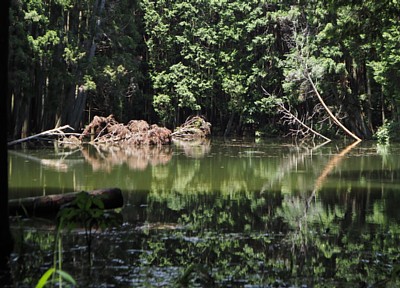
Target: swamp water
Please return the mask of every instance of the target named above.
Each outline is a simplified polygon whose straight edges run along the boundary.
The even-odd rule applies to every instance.
[[[195,145],[174,144],[168,147],[150,148],[115,147],[111,149],[89,146],[79,149],[63,147],[45,147],[38,149],[9,150],[9,199],[112,187],[118,187],[123,191],[124,207],[117,210],[122,219],[120,224],[100,232],[93,231],[89,258],[84,232],[80,229],[62,232],[62,243],[55,249],[55,220],[12,218],[11,227],[17,241],[11,264],[14,285],[21,287],[34,287],[42,274],[53,265],[54,250],[61,252],[62,270],[68,272],[77,282],[80,287],[397,287],[400,283],[400,145],[379,146],[375,143],[330,143],[314,147],[297,146],[292,144],[235,140],[224,141],[214,140]]]

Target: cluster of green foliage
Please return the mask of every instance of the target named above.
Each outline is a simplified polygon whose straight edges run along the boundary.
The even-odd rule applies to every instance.
[[[279,51],[271,48],[279,41],[274,36],[276,22],[268,12],[268,8],[259,1],[172,1],[174,2],[144,0],[142,4],[146,31],[146,43],[149,50],[149,62],[154,92],[153,105],[164,123],[176,125],[193,113],[204,113],[214,125],[222,128],[229,117],[240,122],[239,126],[257,122],[257,101],[263,97],[262,86],[272,89],[280,84],[277,81],[280,77],[276,64]]]
[[[399,4],[395,0],[373,1],[241,1],[237,0],[165,1],[64,0],[52,1],[23,0],[12,2],[10,13],[10,81],[8,113],[13,136],[49,128],[59,123],[82,127],[95,114],[106,115],[112,113],[121,121],[143,118],[151,122],[159,121],[169,127],[179,125],[191,114],[204,114],[214,126],[214,132],[262,134],[264,128],[276,133],[288,131],[291,127],[282,126],[276,103],[281,103],[292,110],[311,127],[325,134],[336,135],[337,131],[321,109],[308,80],[311,76],[324,100],[336,116],[352,131],[362,138],[370,138],[386,120],[400,122],[400,87]]]
[[[199,112],[206,115],[219,126],[229,128],[230,119],[234,121],[237,132],[243,132],[249,125],[253,130],[260,129],[274,117],[277,102],[293,107],[303,120],[306,115],[312,115],[310,125],[318,130],[332,134],[336,133],[329,123],[321,121],[327,116],[320,111],[307,78],[308,74],[317,83],[317,87],[335,114],[344,121],[349,128],[362,138],[370,138],[385,118],[398,119],[398,97],[400,90],[398,86],[399,44],[399,6],[396,1],[373,2],[277,1],[232,1],[179,1],[171,3],[167,1],[143,1],[144,21],[146,28],[150,70],[155,93],[153,103],[160,116],[168,123],[180,122],[181,114]]]
[[[400,124],[399,122],[389,121],[391,122],[385,121],[383,125],[379,127],[375,135],[376,140],[381,144],[388,144],[391,142],[399,142],[400,140],[400,133],[399,135],[400,128]]]

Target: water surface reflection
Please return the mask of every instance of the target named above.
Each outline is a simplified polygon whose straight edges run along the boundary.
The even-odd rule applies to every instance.
[[[399,267],[400,214],[397,204],[400,200],[400,146],[379,147],[374,143],[359,143],[355,144],[331,143],[318,147],[301,147],[289,144],[262,143],[235,141],[217,141],[191,150],[178,144],[155,151],[145,151],[146,155],[138,157],[138,151],[109,151],[100,149],[72,150],[21,151],[10,153],[10,185],[15,198],[22,188],[35,187],[43,193],[44,186],[68,189],[87,189],[116,186],[124,190],[125,206],[121,211],[124,221],[124,225],[96,234],[93,242],[92,265],[87,262],[85,245],[81,232],[64,233],[63,268],[74,276],[83,286],[102,287],[205,287],[382,287],[400,284],[398,276]],[[35,247],[36,261],[15,264],[17,280],[32,284],[39,273],[51,265],[52,255],[48,244],[53,234],[42,225],[32,229],[18,230],[14,224],[14,233],[18,232]],[[58,170],[43,159],[66,164],[67,169]],[[15,255],[29,260],[32,254],[17,248]],[[33,176],[27,176],[30,169],[37,169]],[[145,165],[130,165],[139,161]]]

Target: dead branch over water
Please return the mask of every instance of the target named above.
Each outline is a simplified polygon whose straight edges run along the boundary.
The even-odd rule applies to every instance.
[[[68,125],[52,129],[30,136],[20,139],[8,142],[7,146],[10,146],[32,140],[40,138],[44,136],[51,137],[56,137],[54,136],[65,138],[63,137],[74,136],[80,136],[80,134],[76,133],[67,133],[63,131],[67,129],[74,130],[73,128]]]

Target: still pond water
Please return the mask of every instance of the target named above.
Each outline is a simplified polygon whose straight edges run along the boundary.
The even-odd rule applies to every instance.
[[[79,287],[397,287],[400,283],[400,145],[380,146],[375,143],[363,142],[356,144],[339,142],[316,146],[302,146],[289,143],[231,139],[227,141],[213,139],[197,145],[186,145],[179,143],[160,148],[115,147],[111,149],[100,147],[86,146],[79,149],[53,146],[36,149],[17,149],[9,151],[9,187],[10,199],[111,187],[122,188],[125,206],[117,211],[121,219],[120,224],[102,231],[93,231],[91,247],[89,255],[83,229],[62,232],[62,243],[54,249],[56,233],[53,220],[13,219],[11,224],[17,243],[12,260],[14,284],[20,287],[33,287],[46,270],[51,267],[54,259],[54,250],[63,252],[57,261],[77,282]]]

